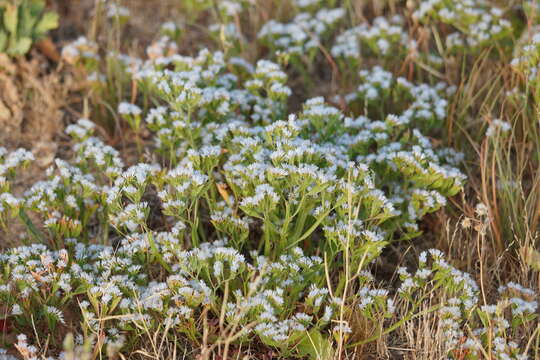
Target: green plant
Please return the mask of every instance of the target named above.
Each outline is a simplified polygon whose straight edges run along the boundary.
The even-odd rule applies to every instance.
[[[34,42],[44,37],[48,31],[58,27],[58,14],[49,11],[45,11],[45,4],[44,0],[18,0],[14,1],[8,0],[2,0],[0,3],[0,52],[5,52],[11,56],[23,55],[28,52]]]
[[[83,75],[95,97],[89,102],[106,109],[107,115],[94,109],[84,112],[99,124],[113,116],[126,143],[121,145],[87,118],[65,128],[73,146],[47,170],[46,175],[23,191],[18,170],[32,162],[32,152],[0,148],[0,223],[10,226],[17,217],[24,223],[16,230],[24,245],[0,251],[0,348],[0,355],[17,351],[25,360],[57,356],[64,343],[61,359],[134,358],[177,359],[346,359],[403,357],[390,349],[410,351],[404,358],[469,360],[538,358],[540,332],[535,269],[538,221],[538,145],[537,115],[540,36],[530,31],[527,43],[515,47],[514,62],[489,48],[507,44],[509,9],[499,11],[483,0],[408,1],[408,13],[394,1],[371,0],[373,4],[389,3],[389,11],[355,18],[353,1],[315,0],[268,0],[251,7],[249,0],[187,0],[178,6],[195,8],[210,21],[197,18],[198,28],[165,23],[144,57],[125,47],[123,27],[132,9],[116,1],[96,1],[108,14],[102,18],[106,34],[83,37],[64,47],[63,58]],[[475,154],[458,152],[460,140],[452,141],[452,120],[478,152],[481,189],[475,171],[460,172],[474,162]],[[470,199],[473,188],[482,202],[451,217],[459,197]],[[266,24],[248,27],[247,14],[264,12]],[[307,92],[310,82],[329,84],[331,74],[339,85]],[[512,82],[499,80],[506,72],[485,67],[504,64]],[[198,56],[186,48],[196,32]],[[507,259],[514,255],[528,256],[513,268]],[[461,60],[464,64],[460,80],[452,71]],[[257,44],[274,53],[257,55]]]

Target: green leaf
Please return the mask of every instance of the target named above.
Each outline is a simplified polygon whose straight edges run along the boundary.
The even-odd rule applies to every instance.
[[[540,252],[536,250],[531,246],[530,245],[524,247],[521,252],[524,262],[533,269],[537,271],[540,271]]]
[[[5,27],[12,35],[16,35],[17,33],[18,19],[18,7],[12,4],[7,4],[5,8],[5,10],[3,18]]]
[[[4,31],[0,30],[0,52],[4,52],[7,44],[7,39],[8,39],[7,35]]]
[[[301,356],[309,356],[310,359],[315,360],[322,360],[333,359],[334,352],[330,341],[320,333],[320,331],[316,329],[312,329],[304,335],[297,346],[298,351]]]
[[[30,0],[26,6],[29,10],[31,15],[37,18],[42,13],[45,8],[45,1],[43,0]]]
[[[12,55],[22,55],[26,54],[29,50],[32,44],[32,40],[28,37],[24,37],[17,40],[11,44],[10,45],[7,52]]]
[[[21,220],[27,228],[32,235],[39,241],[42,243],[46,241],[43,235],[35,226],[22,207],[19,211],[19,216]]]
[[[35,26],[39,18],[39,14],[36,15],[32,14],[31,10],[29,6],[24,6],[24,5],[20,7],[20,16],[18,30],[18,37],[27,36],[31,36],[33,27]]]
[[[44,14],[42,18],[36,26],[34,32],[35,30],[35,37],[39,37],[43,35],[48,31],[54,29],[58,27],[58,22],[59,18],[58,14],[57,14],[53,12],[48,12]]]

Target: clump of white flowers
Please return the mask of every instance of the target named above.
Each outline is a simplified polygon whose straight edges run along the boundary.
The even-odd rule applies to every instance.
[[[122,6],[116,2],[108,1],[102,1],[105,3],[106,7],[106,16],[109,18],[116,19],[116,18],[120,19],[124,21],[128,19],[131,15],[130,11],[127,7],[123,6]]]
[[[539,86],[538,77],[540,66],[540,30],[537,28],[529,34],[525,34],[525,38],[520,41],[522,42],[515,47],[514,56],[510,64],[517,73],[523,74],[530,85],[531,88],[537,90],[538,86]]]
[[[21,198],[4,192],[3,200],[42,219],[48,232],[36,235],[55,244],[56,251],[41,245],[16,248],[0,257],[0,263],[11,266],[4,280],[5,300],[20,307],[12,309],[14,314],[23,320],[44,290],[50,298],[35,321],[44,321],[52,331],[67,321],[63,311],[74,288],[86,298],[80,302],[85,334],[100,332],[98,317],[123,315],[109,325],[127,333],[138,327],[129,324],[146,321],[146,326],[166,321],[180,331],[197,335],[202,306],[210,306],[218,317],[224,311],[225,321],[245,325],[243,337],[259,337],[261,341],[287,351],[309,331],[325,332],[337,315],[342,301],[327,288],[322,260],[318,255],[322,249],[336,274],[344,271],[343,254],[350,253],[350,265],[361,270],[381,253],[387,243],[396,238],[418,236],[417,220],[445,205],[445,196],[454,195],[465,180],[459,171],[443,161],[418,129],[405,129],[405,125],[444,116],[445,104],[437,90],[403,82],[378,69],[382,76],[369,78],[388,92],[399,83],[413,101],[410,109],[385,121],[373,121],[364,116],[354,120],[319,97],[306,101],[301,113],[285,116],[287,101],[292,92],[286,85],[287,76],[279,65],[263,59],[251,70],[236,60],[228,60],[222,53],[203,51],[195,57],[150,58],[133,76],[163,103],[145,113],[135,104],[120,102],[118,112],[137,130],[144,123],[155,135],[154,148],[161,157],[160,163],[138,163],[126,168],[118,152],[93,135],[95,126],[85,118],[65,129],[74,138],[72,161],[58,159],[48,172],[48,178],[33,185]],[[386,290],[362,290],[364,301],[360,307],[366,315],[393,312],[394,306]],[[3,157],[6,170],[30,159],[23,150]],[[156,277],[142,270],[159,266],[163,276]],[[229,294],[225,303],[220,295],[227,282]],[[338,333],[347,333],[349,327],[342,321]],[[91,245],[91,239],[117,245]],[[14,292],[26,301],[12,303]],[[299,312],[297,304],[309,304]]]
[[[306,12],[302,12],[297,15],[288,23],[283,23],[272,20],[263,25],[259,32],[258,37],[275,52],[285,53],[291,55],[309,55],[312,57],[325,38],[328,37],[339,21],[344,17],[346,12],[343,8],[337,8],[331,9],[323,8],[312,14]]]
[[[477,359],[491,352],[499,359],[528,359],[527,353],[518,344],[522,327],[534,324],[538,316],[537,311],[538,305],[535,292],[514,283],[509,283],[505,286],[501,286],[499,290],[500,299],[494,304],[485,304],[482,299],[479,287],[469,274],[460,271],[448,264],[440,251],[433,249],[420,253],[419,268],[412,274],[402,267],[398,272],[402,281],[399,293],[410,299],[412,305],[427,292],[440,287],[444,293],[441,305],[430,309],[439,312],[438,325],[444,333],[444,347],[448,353],[463,359]]]
[[[88,63],[95,64],[99,58],[98,51],[98,47],[96,43],[90,40],[85,37],[81,36],[74,41],[70,43],[63,47],[61,55],[62,55],[62,59],[71,64],[75,64],[82,61]]]
[[[26,167],[34,158],[32,153],[22,148],[14,151],[10,152],[4,147],[0,147],[0,225],[5,226],[5,222],[6,218],[9,213],[13,214],[17,213],[21,204],[21,200],[9,192],[12,188],[11,183],[16,176],[17,170]]]
[[[495,119],[493,120],[492,120],[486,132],[486,136],[489,137],[493,137],[498,134],[501,134],[506,133],[511,130],[511,124],[500,119]]]
[[[342,57],[350,61],[358,61],[361,56],[373,55],[387,57],[395,57],[403,53],[403,51],[409,43],[409,36],[403,26],[404,20],[401,16],[396,15],[388,19],[388,18],[380,16],[375,18],[371,24],[367,23],[363,23],[347,30],[337,36],[331,50],[332,55],[336,57]]]
[[[416,8],[413,13],[413,17],[419,21],[425,23],[429,23],[435,21],[440,21],[453,26],[459,31],[449,34],[446,38],[446,45],[448,50],[463,49],[473,49],[489,45],[492,41],[501,39],[509,35],[512,27],[510,21],[504,18],[504,11],[497,7],[492,6],[487,1],[475,0],[458,0],[454,1],[436,0],[419,0]]]

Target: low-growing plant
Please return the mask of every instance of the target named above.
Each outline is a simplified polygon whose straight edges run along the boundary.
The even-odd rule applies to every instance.
[[[503,18],[504,10],[500,8],[492,6],[486,2],[482,1],[458,0],[454,1],[438,0],[420,0],[413,14],[414,18],[423,23],[429,24],[434,21],[440,21],[444,23],[452,25],[457,31],[447,35],[445,40],[447,51],[455,51],[460,48],[460,51],[470,51],[487,46],[498,40],[503,39],[511,34],[511,22]]]
[[[207,34],[222,51],[203,48],[195,55],[182,55],[178,41],[190,36],[186,28],[171,22],[163,25],[157,40],[147,47],[145,60],[113,51],[104,54],[98,43],[82,37],[64,47],[62,57],[91,82],[91,91],[114,95],[105,104],[129,145],[138,147],[135,155],[112,146],[99,136],[95,122],[83,118],[65,128],[71,140],[71,149],[47,170],[44,178],[21,190],[16,175],[34,159],[30,151],[0,149],[0,220],[5,228],[19,218],[23,245],[0,252],[0,317],[1,345],[27,359],[49,356],[63,358],[140,357],[167,358],[192,357],[225,359],[267,353],[273,358],[345,359],[363,357],[366,347],[411,329],[409,337],[417,336],[419,322],[426,322],[438,335],[437,356],[453,359],[521,359],[538,355],[533,343],[539,341],[537,293],[514,282],[502,282],[495,297],[487,291],[482,260],[478,279],[450,264],[440,250],[419,251],[413,262],[398,268],[396,282],[381,281],[378,272],[386,253],[414,243],[428,227],[424,224],[466,187],[467,179],[461,171],[465,155],[444,146],[439,139],[460,90],[444,81],[431,66],[446,66],[450,47],[416,42],[417,20],[434,29],[439,20],[457,29],[467,40],[462,44],[467,53],[495,44],[508,33],[503,11],[491,10],[484,1],[410,1],[412,14],[387,14],[357,24],[354,4],[320,0],[275,1],[291,12],[279,20],[270,18],[257,29],[244,28],[241,16],[252,5],[249,1],[222,1],[186,1],[181,6],[210,16]],[[321,96],[301,100],[321,54],[347,77],[340,88],[327,95],[340,109]],[[515,49],[516,105],[527,96],[537,65],[533,36],[532,45]],[[499,170],[511,124],[501,119],[490,119],[481,153]],[[474,218],[466,217],[461,226],[478,234],[478,252],[484,251],[486,234],[494,227],[492,203],[477,205]],[[252,63],[241,57],[251,35],[273,53]],[[99,1],[109,21],[123,26],[130,9]],[[398,73],[393,65],[426,61],[430,76]],[[304,82],[294,87],[285,60],[289,60]],[[511,248],[497,237],[499,251]],[[93,112],[88,117],[102,119]]]
[[[55,29],[58,25],[58,16],[55,12],[45,10],[45,0],[2,0],[0,3],[0,52],[4,52],[11,56],[22,55],[26,54],[30,49],[32,44],[44,37],[50,30]]]
[[[370,111],[354,120],[317,97],[306,102],[302,111],[283,120],[291,91],[286,85],[287,76],[276,63],[260,60],[254,70],[220,54],[203,51],[196,57],[170,57],[147,61],[135,74],[136,80],[164,104],[149,110],[144,122],[155,134],[155,149],[162,163],[140,163],[125,169],[117,151],[93,136],[94,124],[84,119],[66,129],[75,141],[72,161],[57,160],[47,180],[35,184],[19,199],[5,191],[2,195],[4,209],[16,214],[30,212],[42,217],[45,232],[39,238],[57,250],[39,244],[16,249],[3,255],[4,281],[3,296],[19,329],[35,326],[53,331],[66,324],[67,312],[83,317],[80,333],[83,339],[106,337],[97,346],[116,344],[120,348],[133,348],[143,331],[154,331],[163,324],[196,346],[199,342],[227,348],[257,338],[286,357],[332,353],[342,346],[356,346],[346,335],[351,331],[350,316],[357,313],[354,305],[360,298],[360,316],[373,321],[393,318],[394,306],[387,290],[370,289],[367,265],[377,258],[388,243],[418,236],[417,220],[445,205],[445,197],[458,193],[465,179],[457,169],[442,161],[451,153],[435,149],[414,125],[429,128],[444,116],[445,103],[439,90],[389,78],[381,83],[385,90],[374,99],[381,99],[395,91],[416,100],[399,115],[388,115],[385,122],[369,120]],[[410,295],[416,285],[425,290],[431,270],[418,270],[418,278],[406,279],[399,294],[411,307],[402,319],[379,328],[378,337],[416,316],[423,297]],[[122,102],[118,111],[138,134],[144,117],[139,106]],[[460,292],[463,285],[449,285],[443,282],[461,281],[443,268],[436,271],[433,287]],[[27,159],[22,152],[4,156],[6,172]],[[105,244],[112,241],[114,246],[84,244],[97,237]],[[477,298],[470,298],[467,309],[471,311]],[[469,285],[468,296],[474,297],[475,286]],[[359,94],[370,94],[368,82]],[[36,227],[25,217],[29,230]],[[328,279],[328,267],[335,279]]]

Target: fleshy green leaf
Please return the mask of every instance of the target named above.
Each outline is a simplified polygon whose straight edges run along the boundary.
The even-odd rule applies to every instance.
[[[19,33],[18,36],[32,36],[32,31],[37,22],[39,18],[39,12],[37,15],[32,13],[30,6],[20,6],[20,16],[18,30]]]
[[[333,349],[330,341],[320,333],[320,331],[316,329],[312,329],[311,331],[305,333],[298,345],[297,348],[301,356],[309,356],[310,359],[315,360],[324,360],[333,358]]]
[[[38,37],[42,36],[48,31],[54,29],[58,26],[58,22],[59,18],[57,13],[52,12],[48,12],[44,14],[42,18],[36,26],[34,32],[34,37]]]
[[[29,51],[32,44],[32,40],[28,37],[24,37],[19,39],[10,46],[8,50],[9,53],[15,55],[21,55],[25,54]]]
[[[12,4],[7,4],[5,8],[5,11],[3,17],[5,27],[12,35],[16,35],[17,33],[18,19],[18,7]]]
[[[7,34],[3,31],[0,30],[0,52],[4,52],[7,44],[7,38],[8,40]]]
[[[30,0],[26,6],[27,6],[31,15],[37,18],[42,13],[45,8],[45,1],[43,0]]]

